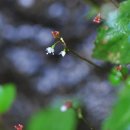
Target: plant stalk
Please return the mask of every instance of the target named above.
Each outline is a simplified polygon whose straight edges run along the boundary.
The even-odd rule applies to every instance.
[[[110,0],[116,8],[119,8],[119,4],[114,0]]]
[[[58,40],[60,40],[60,42],[62,42],[66,49],[72,53],[74,55],[80,59],[92,65],[98,69],[98,70],[102,70],[103,68],[94,63],[86,58],[83,57],[68,47],[63,38],[62,37]]]

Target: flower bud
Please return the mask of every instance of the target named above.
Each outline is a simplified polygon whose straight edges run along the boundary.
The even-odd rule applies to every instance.
[[[61,106],[60,110],[63,112],[64,112],[73,107],[73,105],[71,101],[67,101],[66,103],[65,101],[65,104]]]
[[[119,65],[115,67],[116,70],[121,71],[122,69],[122,65]]]
[[[55,55],[54,54],[54,48],[53,47],[50,47],[46,48],[47,53],[46,51],[47,56],[49,54]]]
[[[63,58],[66,54],[66,50],[65,49],[58,54],[61,55]]]
[[[19,124],[17,125],[16,125],[13,127],[17,130],[23,130],[23,125]]]
[[[93,20],[93,22],[98,24],[101,23],[101,14],[100,13],[98,14],[97,15]]]
[[[58,31],[52,31],[52,33],[51,31],[52,35],[55,39],[60,38],[60,32]]]

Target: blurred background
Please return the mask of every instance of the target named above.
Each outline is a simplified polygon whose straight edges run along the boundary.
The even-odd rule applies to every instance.
[[[22,123],[25,127],[27,125],[28,121],[33,114],[41,109],[43,109],[51,104],[54,104],[60,100],[77,99],[82,105],[85,117],[88,121],[96,130],[100,130],[102,121],[103,121],[111,110],[113,102],[116,100],[116,90],[112,87],[110,85],[107,80],[107,72],[109,71],[110,65],[107,63],[100,62],[92,58],[91,56],[94,45],[94,41],[96,37],[96,31],[99,25],[94,24],[92,21],[97,13],[95,10],[99,10],[104,4],[109,3],[111,8],[113,6],[111,1],[101,0],[102,1],[96,0],[87,1],[79,0],[1,0],[0,3],[0,84],[9,83],[14,83],[17,88],[17,96],[10,110],[5,114],[1,115],[1,121],[2,123],[1,130],[14,130],[13,126],[18,123]],[[106,69],[106,72],[99,71],[94,67],[77,58],[70,53],[63,58],[58,55],[61,50],[60,46],[56,48],[56,52],[55,56],[47,55],[45,49],[53,44],[54,40],[50,33],[55,30],[60,31],[68,46],[84,57],[89,59]],[[79,130],[89,130],[85,124],[80,120],[76,129]]]

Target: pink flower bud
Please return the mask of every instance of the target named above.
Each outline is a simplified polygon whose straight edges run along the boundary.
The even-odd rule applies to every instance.
[[[51,31],[52,35],[55,39],[60,37],[60,32],[58,31],[52,31],[52,33]]]
[[[16,125],[13,127],[17,130],[23,130],[23,125],[19,124],[17,125]]]
[[[122,69],[122,65],[119,65],[115,67],[116,70],[121,71]]]
[[[60,110],[63,112],[64,112],[73,107],[72,102],[71,101],[67,101],[66,103],[65,101],[65,104],[61,106]]]
[[[93,20],[93,22],[98,24],[101,23],[101,14],[100,13],[98,14],[97,15]]]

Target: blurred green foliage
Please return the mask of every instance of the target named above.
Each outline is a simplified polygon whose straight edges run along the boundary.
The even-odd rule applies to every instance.
[[[2,114],[8,111],[10,108],[16,96],[16,90],[15,85],[10,83],[11,84],[5,84],[1,86],[0,87],[0,114]]]
[[[130,87],[130,76],[129,76],[126,81],[126,85],[129,89]]]
[[[95,48],[93,52],[93,57],[106,61],[108,61],[112,63],[119,64],[126,64],[130,63],[130,26],[130,22],[129,17],[130,19],[130,0],[123,2],[120,5],[119,9],[117,9],[109,14],[108,18],[104,20],[106,20],[106,22],[104,22],[102,27],[99,29],[97,38],[95,42]]]
[[[123,89],[119,94],[119,98],[117,103],[116,103],[111,115],[108,119],[104,122],[102,130],[129,130],[130,128],[130,84],[129,85],[127,83],[126,85]],[[130,83],[130,77],[129,79],[128,77],[129,83]]]
[[[113,68],[112,69],[108,76],[109,82],[110,80],[111,85],[115,86],[119,86],[121,83],[121,82],[125,80],[129,74],[128,69],[126,66],[122,66],[121,69],[122,70],[117,70],[115,67]]]
[[[120,84],[122,79],[122,73],[114,68],[113,68],[108,77],[108,78],[110,82],[113,86],[116,86]]]
[[[77,121],[76,118],[76,114],[74,110],[72,109],[70,109],[65,112],[61,112],[59,108],[47,108],[45,109],[33,116],[28,125],[28,130],[75,130],[76,128]]]
[[[122,2],[118,8],[111,12],[109,14],[103,22],[103,24],[99,29],[96,41],[95,42],[95,47],[93,51],[93,57],[116,64],[129,64],[130,62],[130,0],[129,0]],[[114,69],[113,68],[109,75],[109,79],[112,85],[117,85],[121,84],[121,80],[125,82],[125,86],[120,92],[118,96],[119,97],[117,103],[115,104],[111,114],[109,116],[105,121],[102,126],[102,130],[130,130],[130,77],[128,77],[128,69],[124,66],[121,71],[118,71]]]

